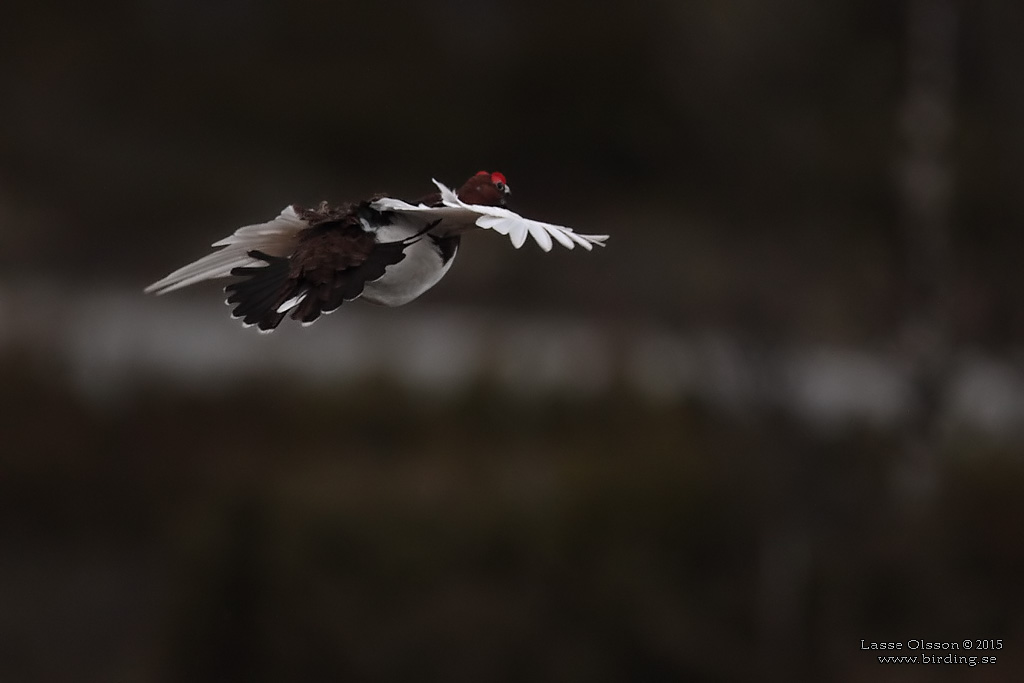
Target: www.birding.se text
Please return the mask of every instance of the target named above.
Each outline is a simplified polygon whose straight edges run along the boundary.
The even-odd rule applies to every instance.
[[[904,656],[878,656],[879,664],[956,664],[972,666],[994,664],[997,658],[993,656],[971,656],[947,654],[948,655],[926,655]]]

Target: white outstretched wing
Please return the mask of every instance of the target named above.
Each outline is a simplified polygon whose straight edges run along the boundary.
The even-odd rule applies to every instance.
[[[255,249],[274,255],[286,254],[291,249],[295,234],[309,225],[297,215],[293,207],[289,206],[273,221],[239,228],[231,235],[212,244],[219,250],[181,268],[145,288],[146,293],[164,294],[205,280],[227,277],[235,267],[260,265],[264,263],[249,256],[248,251]]]
[[[391,198],[383,198],[374,202],[374,208],[384,211],[409,211],[422,212],[455,222],[465,222],[509,236],[514,247],[518,249],[524,244],[528,236],[532,237],[544,251],[550,251],[555,240],[570,250],[577,244],[588,250],[592,249],[594,244],[602,246],[609,235],[588,235],[576,233],[570,228],[528,219],[505,208],[463,203],[453,191],[436,180],[432,180],[441,192],[443,207],[430,207],[423,205],[413,205]]]

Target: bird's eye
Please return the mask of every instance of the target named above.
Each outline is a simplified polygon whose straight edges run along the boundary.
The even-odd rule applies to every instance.
[[[505,183],[499,180],[495,182],[495,187],[500,191],[504,191],[505,187]]]

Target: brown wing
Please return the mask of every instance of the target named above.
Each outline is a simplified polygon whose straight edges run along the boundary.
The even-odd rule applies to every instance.
[[[227,287],[229,304],[236,304],[232,315],[265,331],[273,330],[289,312],[292,318],[307,324],[336,309],[344,302],[359,297],[366,283],[382,277],[387,267],[404,259],[404,243],[378,244],[372,234],[365,232],[359,219],[360,212],[369,210],[365,203],[357,206],[329,207],[323,205],[315,210],[298,210],[299,215],[311,225],[299,233],[297,246],[289,257],[277,257],[253,250],[250,255],[265,262],[265,266],[235,268],[231,273],[246,278]]]

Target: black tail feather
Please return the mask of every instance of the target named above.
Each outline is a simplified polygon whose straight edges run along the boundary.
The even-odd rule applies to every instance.
[[[331,280],[325,280],[314,286],[307,282],[306,287],[306,298],[290,312],[292,319],[308,324],[317,320],[322,313],[331,313],[347,301],[354,300],[362,294],[365,284],[383,277],[387,267],[403,260],[406,243],[402,240],[377,245],[365,261],[359,265],[345,270],[336,272]]]
[[[398,263],[405,258],[404,250],[409,243],[407,239],[375,245],[362,262],[345,268],[320,270],[302,270],[296,274],[290,258],[273,256],[257,250],[248,251],[250,257],[263,261],[266,265],[236,267],[230,274],[244,278],[225,287],[227,302],[234,306],[233,316],[242,319],[245,324],[258,326],[260,330],[269,331],[275,329],[286,316],[306,324],[314,322],[323,313],[330,313],[347,301],[354,300],[362,294],[365,284],[383,277],[388,266]],[[304,298],[288,311],[278,312],[283,303],[304,292]]]
[[[298,306],[296,306],[291,315],[292,319],[308,324],[314,322],[320,315],[323,309],[323,304],[325,299],[330,293],[330,283],[323,283],[313,289],[307,290],[306,296]]]
[[[272,256],[257,250],[249,251],[249,256],[263,261],[268,265],[239,267],[233,269],[230,274],[246,278],[228,285],[224,291],[229,294],[227,302],[236,305],[233,311],[233,317],[242,318],[246,325],[256,325],[262,330],[268,331],[276,328],[285,315],[277,312],[277,307],[293,295],[290,290],[295,284],[290,278],[290,264],[288,258]]]

